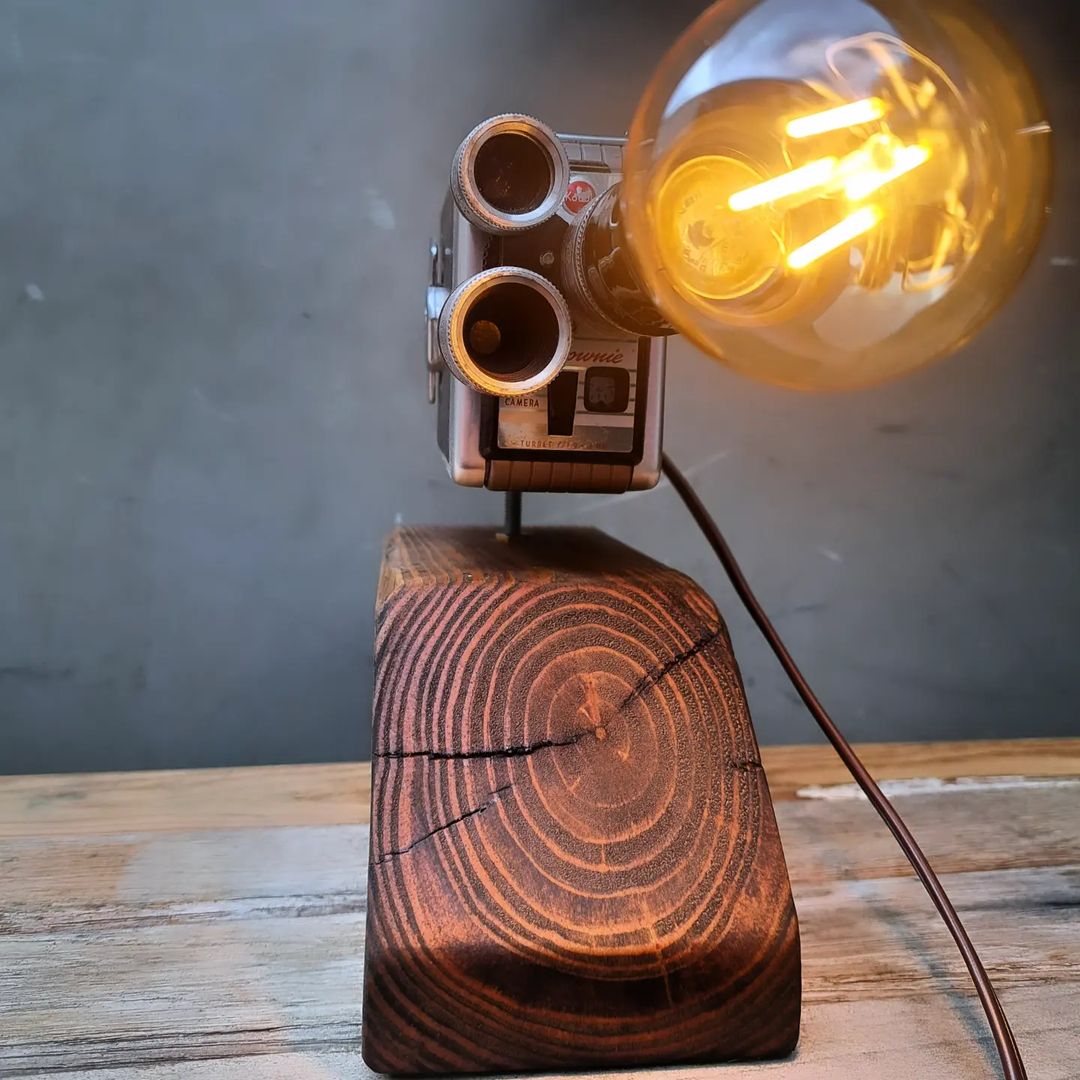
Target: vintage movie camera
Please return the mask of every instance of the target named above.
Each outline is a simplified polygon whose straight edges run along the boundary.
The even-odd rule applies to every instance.
[[[427,294],[429,398],[437,404],[437,440],[454,482],[502,491],[620,492],[655,486],[660,474],[666,335],[673,332],[646,296],[628,256],[620,222],[619,196],[624,138],[558,135],[540,121],[517,113],[485,119],[463,140],[455,156],[438,239],[431,244],[431,277]]]

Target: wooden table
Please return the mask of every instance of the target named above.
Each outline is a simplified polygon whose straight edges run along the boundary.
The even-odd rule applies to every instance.
[[[365,764],[170,772],[0,778],[0,1076],[92,1077],[96,1080],[309,1080],[369,1076],[359,1052],[369,772]],[[764,754],[803,928],[805,1007],[800,1048],[793,1060],[765,1065],[668,1070],[669,1078],[714,1073],[723,1080],[840,1078],[983,1078],[997,1075],[988,1034],[961,963],[925,896],[884,829],[825,747],[766,749]],[[997,981],[1034,1080],[1075,1080],[1080,1071],[1080,739],[865,747],[864,752],[933,858]]]

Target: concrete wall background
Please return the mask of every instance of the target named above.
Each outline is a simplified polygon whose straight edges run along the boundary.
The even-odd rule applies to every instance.
[[[513,107],[537,113],[559,128],[620,131],[665,44],[703,5],[534,0],[239,2],[0,0],[0,773],[344,759],[367,754],[371,671],[371,614],[381,535],[395,522],[497,521],[499,497],[452,488],[440,467],[423,386],[420,317],[426,248],[454,146],[477,118]],[[1076,734],[1080,588],[1075,537],[1080,524],[1077,213],[1076,14],[1042,0],[1001,11],[1039,71],[1058,132],[1058,205],[1032,272],[992,328],[955,358],[905,381],[851,397],[804,397],[743,381],[680,344],[673,349],[667,414],[668,448],[700,486],[804,667],[851,736],[884,739]],[[813,731],[667,486],[637,498],[529,497],[526,521],[593,523],[700,578],[729,617],[762,741],[809,741]]]

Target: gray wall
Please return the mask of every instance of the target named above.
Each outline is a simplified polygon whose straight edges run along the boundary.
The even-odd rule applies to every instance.
[[[455,143],[478,118],[510,107],[533,111],[559,127],[619,132],[664,45],[701,5],[688,0],[660,4],[537,0],[231,2],[0,0],[0,772],[181,766],[358,758],[368,749],[372,603],[381,536],[396,522],[484,522],[499,518],[499,497],[452,488],[438,461],[423,387],[420,319],[425,250]],[[1051,0],[1003,12],[1040,71],[1058,129],[1059,197],[1046,240],[1023,287],[989,331],[957,357],[905,381],[849,397],[804,397],[743,381],[679,343],[673,349],[667,414],[670,450],[698,482],[806,670],[852,735],[879,740],[1077,733],[1078,554],[1078,362],[1076,19]],[[753,633],[668,486],[635,498],[533,497],[525,502],[528,521],[593,523],[702,579],[728,613],[763,741],[808,741],[813,729]]]

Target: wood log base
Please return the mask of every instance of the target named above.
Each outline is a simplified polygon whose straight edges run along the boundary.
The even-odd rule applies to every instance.
[[[509,542],[484,529],[403,529],[386,542],[377,606],[371,841],[363,1019],[363,1057],[378,1072],[421,1074],[613,1067],[787,1056],[798,1041],[801,994],[798,926],[774,814],[728,633],[713,603],[692,580],[591,529],[536,529]]]

